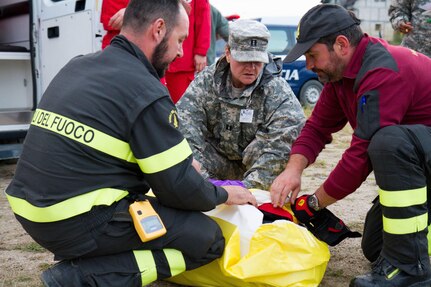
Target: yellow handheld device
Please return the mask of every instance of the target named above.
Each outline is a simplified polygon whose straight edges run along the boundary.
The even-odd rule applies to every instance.
[[[159,237],[166,233],[166,229],[158,214],[157,214],[148,200],[143,201],[137,201],[129,206],[129,212],[133,220],[134,226],[139,236],[143,242],[149,241]]]

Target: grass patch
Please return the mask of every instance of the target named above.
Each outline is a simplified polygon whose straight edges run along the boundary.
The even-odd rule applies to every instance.
[[[16,245],[14,249],[17,250],[25,251],[30,252],[46,252],[46,249],[41,246],[37,243],[36,242],[32,242],[30,243],[23,244],[19,245]]]
[[[354,221],[356,222],[352,222],[348,224],[349,228],[354,231],[358,231],[362,233],[363,232],[364,222],[362,221],[358,222],[360,221]]]
[[[31,284],[33,280],[34,279],[26,275],[19,275],[21,276],[17,276],[12,279],[7,279],[3,281],[0,281],[0,287],[4,287],[8,286],[13,287],[24,287],[33,286],[35,285]]]
[[[38,265],[38,267],[40,271],[44,271],[51,267],[52,265],[48,263],[42,263]]]
[[[343,270],[339,269],[335,270],[331,269],[327,269],[326,274],[333,277],[343,277],[344,275],[344,274]]]
[[[17,282],[28,282],[34,280],[26,275],[20,275],[22,276],[18,276],[16,279]]]
[[[314,167],[325,168],[327,167],[327,163],[326,161],[321,159],[317,159],[313,164]]]
[[[304,107],[306,108],[302,108],[304,109],[304,113],[307,119],[308,118],[309,118],[311,114],[312,110],[312,108],[308,107]]]

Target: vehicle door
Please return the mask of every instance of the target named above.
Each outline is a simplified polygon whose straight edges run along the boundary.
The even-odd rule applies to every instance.
[[[100,14],[102,1],[98,0],[36,0],[37,5],[36,9],[38,18],[35,22],[36,28],[36,47],[40,50],[36,55],[40,58],[36,59],[36,64],[40,78],[40,95],[45,90],[53,78],[58,72],[68,61],[74,57],[99,50],[101,46]]]

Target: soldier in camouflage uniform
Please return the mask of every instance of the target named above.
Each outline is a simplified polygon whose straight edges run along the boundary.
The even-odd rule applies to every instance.
[[[281,59],[274,61],[266,49],[270,35],[265,25],[253,20],[238,20],[230,24],[230,33],[224,56],[201,72],[190,85],[177,105],[181,124],[180,129],[191,145],[195,159],[200,163],[203,175],[208,178],[225,179],[239,179],[249,188],[258,188],[268,190],[271,183],[284,168],[289,157],[292,143],[297,137],[305,122],[305,117],[302,108],[287,82],[281,76]]]
[[[395,30],[399,31],[405,35],[402,42],[403,46],[407,47],[431,57],[431,0],[392,0],[388,13],[392,25]]]

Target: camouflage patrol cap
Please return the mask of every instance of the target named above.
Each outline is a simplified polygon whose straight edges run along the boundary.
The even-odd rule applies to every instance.
[[[230,23],[229,30],[229,38],[228,43],[230,47],[231,55],[235,61],[242,62],[260,62],[269,63],[267,49],[270,34],[266,26],[260,22],[253,20],[240,19]]]

